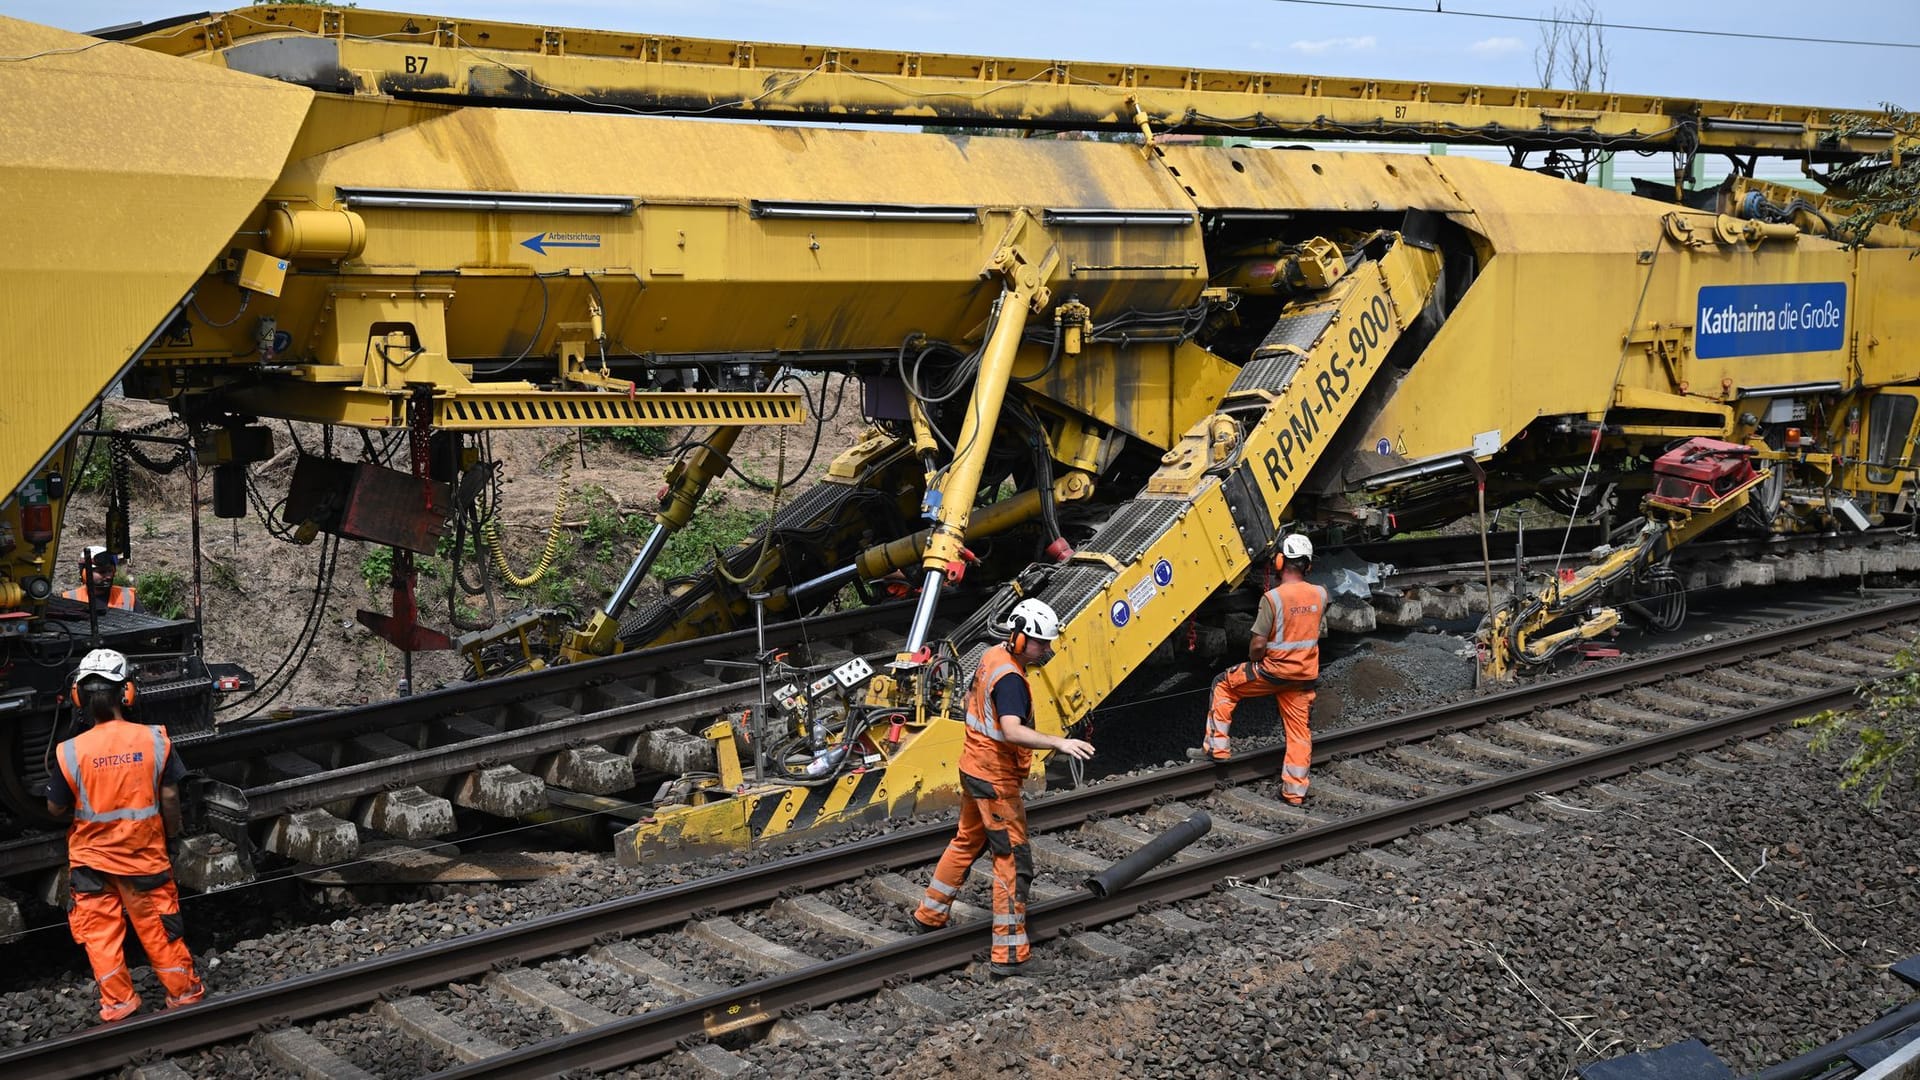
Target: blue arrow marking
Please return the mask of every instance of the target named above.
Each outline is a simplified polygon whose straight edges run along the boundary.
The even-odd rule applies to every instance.
[[[521,245],[541,255],[547,254],[547,248],[599,248],[601,244],[600,234],[570,233],[542,233],[521,241]]]

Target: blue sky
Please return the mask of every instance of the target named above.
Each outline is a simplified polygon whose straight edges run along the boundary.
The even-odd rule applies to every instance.
[[[1535,24],[1431,13],[1388,12],[1265,0],[1053,0],[899,0],[889,3],[836,3],[818,0],[403,0],[360,5],[436,15],[702,37],[978,54],[1510,85],[1535,85]],[[1606,32],[1612,58],[1610,88],[1623,92],[1867,109],[1885,100],[1920,108],[1920,49],[1808,43],[1807,37],[1849,38],[1920,45],[1920,4],[1909,0],[1829,0],[1816,6],[1790,0],[1744,0],[1739,4],[1595,0],[1607,22],[1781,35],[1794,41],[1764,41],[1617,30]],[[162,0],[0,0],[0,13],[74,30],[167,17],[205,7]],[[1553,1],[1442,0],[1451,10],[1535,17],[1550,12]],[[1434,0],[1378,0],[1385,5],[1428,7]]]

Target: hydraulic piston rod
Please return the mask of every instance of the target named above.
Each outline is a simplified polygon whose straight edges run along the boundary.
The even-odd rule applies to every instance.
[[[925,572],[922,592],[909,633],[906,652],[921,650],[938,603],[938,593],[945,578],[961,573],[964,542],[978,488],[1030,309],[1046,302],[1045,276],[1057,259],[1051,251],[1041,267],[1023,262],[1011,248],[1002,249],[1000,267],[1011,280],[999,299],[997,316],[983,349],[972,395],[957,444],[958,449],[940,485],[928,494],[938,496],[934,522],[921,562]]]
[[[722,474],[731,463],[728,454],[742,430],[737,426],[716,427],[687,455],[669,470],[653,528],[604,607],[591,618],[586,628],[569,634],[562,651],[575,659],[613,653],[617,639],[619,617],[670,537],[690,521],[700,498],[712,480]]]

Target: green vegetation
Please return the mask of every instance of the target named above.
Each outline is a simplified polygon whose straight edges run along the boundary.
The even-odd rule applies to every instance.
[[[1829,181],[1836,194],[1835,208],[1847,216],[1833,225],[1834,236],[1852,245],[1864,244],[1874,224],[1884,221],[1911,230],[1920,218],[1920,156],[1903,150],[1920,132],[1920,116],[1895,104],[1885,103],[1878,115],[1835,115],[1835,136],[1846,137],[1868,132],[1893,132],[1897,136],[1885,150],[1833,168]]]
[[[715,547],[725,551],[748,537],[769,515],[766,510],[717,507],[696,512],[688,525],[670,538],[652,568],[653,577],[663,580],[694,573],[712,559]]]
[[[1796,726],[1813,728],[1811,751],[1822,752],[1838,739],[1858,744],[1843,766],[1842,791],[1865,786],[1867,807],[1878,807],[1890,782],[1894,780],[1902,767],[1912,768],[1912,754],[1920,743],[1920,651],[1920,638],[1897,652],[1892,663],[1894,674],[1862,688],[1863,705],[1856,711],[1828,711],[1797,721]]]
[[[203,557],[209,580],[218,589],[237,592],[241,586],[238,572],[231,563],[225,562],[211,555],[204,555]]]
[[[644,427],[599,427],[583,429],[585,441],[598,444],[610,444],[642,457],[656,457],[667,451],[667,434],[665,429]]]
[[[361,561],[360,570],[369,594],[380,595],[390,587],[393,568],[393,552],[391,548],[380,546],[372,549]]]
[[[105,491],[111,476],[110,440],[105,437],[87,437],[82,459],[76,464],[68,487],[72,493],[91,494]],[[94,427],[104,431],[117,429],[116,415],[103,409],[98,412]]]
[[[136,574],[134,585],[139,602],[150,613],[164,619],[177,619],[186,615],[187,583],[182,574],[175,570],[157,569]]]
[[[585,520],[580,536],[582,546],[590,556],[603,560],[622,557],[620,549],[645,536],[652,526],[651,516],[638,513],[622,514],[612,496],[598,485],[582,485],[569,502],[576,511],[585,511]]]

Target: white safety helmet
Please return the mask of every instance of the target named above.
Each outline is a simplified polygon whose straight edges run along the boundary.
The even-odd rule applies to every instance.
[[[81,555],[82,564],[88,568],[106,570],[113,569],[117,561],[111,554],[107,548],[101,545],[90,545],[83,548]]]
[[[114,683],[125,683],[129,677],[129,665],[125,656],[118,651],[96,647],[85,656],[76,670],[74,678],[76,683],[84,684],[89,680],[102,680]]]
[[[1010,632],[1024,634],[1035,640],[1050,641],[1057,639],[1060,632],[1060,621],[1054,610],[1047,603],[1035,598],[1028,598],[1021,601],[1012,609],[1007,621]]]
[[[1305,535],[1296,533],[1288,535],[1283,539],[1281,546],[1282,557],[1287,560],[1304,559],[1308,560],[1312,559],[1314,553],[1313,546],[1309,538]]]

